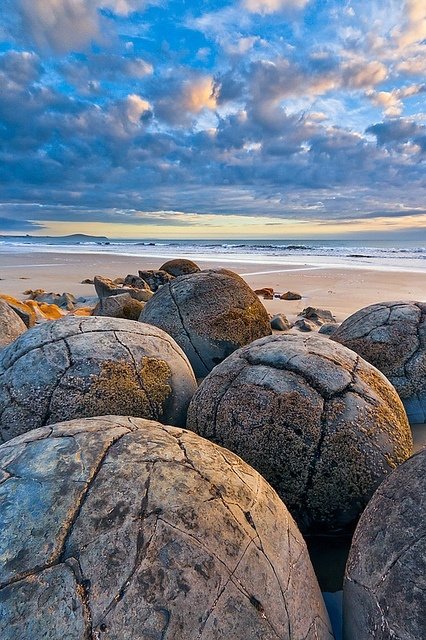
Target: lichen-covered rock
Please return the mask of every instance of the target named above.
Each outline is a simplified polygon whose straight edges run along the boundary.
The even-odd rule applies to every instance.
[[[412,439],[403,406],[394,389],[380,372],[351,351],[324,337],[286,334],[261,339],[237,351],[216,367],[203,382],[192,399],[188,412],[187,427],[236,453],[260,472],[278,492],[303,531],[314,533],[351,528],[376,488],[391,470],[411,455]]]
[[[344,636],[346,640],[419,640],[425,637],[426,590],[426,449],[423,449],[394,471],[375,493],[363,514],[356,529],[348,559],[344,584]]]
[[[386,302],[368,306],[360,310],[345,320],[333,335],[332,339],[350,348],[376,367],[388,378],[395,387],[404,404],[410,423],[414,424],[426,422],[426,303],[397,301],[398,302]]]
[[[160,268],[160,270],[165,271],[169,274],[174,277],[178,277],[182,275],[187,275],[191,273],[195,273],[200,271],[200,267],[194,262],[188,259],[179,258],[167,261]]]
[[[4,300],[0,299],[0,350],[12,342],[28,329],[22,320],[18,315]]]
[[[62,420],[112,413],[138,416],[178,425],[185,425],[187,407],[196,387],[193,371],[185,355],[169,335],[158,329],[135,321],[113,318],[68,316],[62,319],[35,327],[0,352],[0,441],[7,440],[31,429]]]
[[[332,640],[329,622],[303,539],[282,502],[262,477],[236,456],[184,430],[134,418],[111,416],[62,423],[33,431],[0,447],[0,520],[3,524],[0,545],[0,637],[4,640],[85,640],[89,638],[111,640],[217,640],[224,638],[235,640]]]
[[[260,337],[272,334],[268,314],[260,301],[242,278],[225,270],[203,272],[182,276],[161,288],[146,305],[139,320],[159,327],[171,335],[181,347],[188,357],[198,378],[205,376],[220,362],[236,349]]]
[[[0,294],[0,299],[5,301],[9,306],[23,321],[27,328],[30,328],[34,326],[36,321],[36,315],[31,307],[27,304],[22,302],[11,296],[4,294]]]

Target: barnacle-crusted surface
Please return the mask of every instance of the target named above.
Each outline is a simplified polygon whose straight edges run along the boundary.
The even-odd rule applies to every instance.
[[[304,542],[288,511],[265,480],[237,456],[187,431],[136,418],[110,416],[61,423],[33,431],[0,446],[0,520],[4,523],[0,545],[0,635],[3,640],[48,638],[52,640],[120,639],[211,640],[230,638],[237,640],[332,640],[328,619]]]
[[[426,422],[426,303],[416,302],[397,301],[376,304],[365,307],[346,319],[333,334],[332,339],[352,349],[380,370],[394,385],[404,404],[410,422],[414,424]]]
[[[188,403],[196,388],[195,378],[187,358],[175,342],[164,332],[154,327],[125,319],[92,317],[83,318],[70,317],[51,323],[47,323],[26,332],[13,344],[2,351],[0,357],[0,441],[5,441],[30,429],[62,420],[115,413],[155,419],[178,425],[184,425]]]
[[[393,388],[380,372],[351,351],[321,336],[284,335],[267,337],[239,350],[215,368],[203,382],[192,399],[188,412],[187,427],[236,453],[260,472],[275,488],[303,530],[341,529],[354,522],[379,484],[392,469],[411,455],[412,447],[411,433],[402,404]]]

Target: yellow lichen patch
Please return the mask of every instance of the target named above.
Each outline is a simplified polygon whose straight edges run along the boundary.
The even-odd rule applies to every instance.
[[[170,394],[172,390],[169,384],[171,376],[171,370],[168,364],[163,360],[152,358],[146,356],[142,358],[139,374],[144,388],[150,400],[151,404],[155,411],[157,417],[163,413],[163,404]]]
[[[91,316],[92,314],[93,308],[89,307],[82,307],[80,308],[75,310],[67,314],[68,315],[81,316],[87,317],[85,316]]]
[[[26,303],[22,302],[11,296],[4,294],[0,294],[0,299],[2,299],[9,304],[12,308],[14,307],[18,309],[29,316],[31,320],[30,323],[30,327],[34,324],[36,319],[36,315],[33,309]]]
[[[61,318],[65,315],[64,313],[57,305],[44,303],[35,303],[32,300],[33,304],[37,304],[41,312],[47,320],[55,320]]]
[[[237,307],[232,307],[225,312],[212,319],[205,328],[204,333],[207,333],[211,339],[222,340],[227,340],[234,343],[245,344],[254,338],[266,336],[269,329],[269,322],[265,311],[260,302],[256,300],[255,303],[243,308]]]

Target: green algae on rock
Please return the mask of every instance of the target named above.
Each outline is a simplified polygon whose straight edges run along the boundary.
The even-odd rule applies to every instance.
[[[236,453],[261,473],[274,487],[304,532],[315,533],[346,530],[354,524],[376,488],[392,469],[410,456],[412,451],[412,439],[404,408],[394,389],[381,373],[350,350],[319,335],[305,336],[287,334],[273,336],[258,340],[232,354],[206,377],[192,399],[188,412],[187,427]]]
[[[0,545],[0,635],[3,640],[39,638],[82,640],[86,638],[140,640],[155,638],[166,640],[217,640],[222,637],[237,640],[332,640],[329,621],[303,538],[283,503],[264,479],[238,457],[188,431],[137,418],[106,416],[57,424],[32,431],[0,446],[0,520],[4,523]]]

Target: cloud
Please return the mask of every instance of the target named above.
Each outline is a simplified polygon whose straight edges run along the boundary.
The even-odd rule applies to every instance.
[[[310,0],[243,0],[243,4],[244,8],[253,13],[270,14],[289,9],[303,9]]]
[[[389,91],[371,92],[367,93],[373,104],[382,108],[385,114],[386,115],[391,117],[398,116],[402,113],[404,107],[403,100],[410,97],[426,92],[426,84],[416,84]]]
[[[10,218],[0,216],[0,233],[6,233],[8,234],[12,232],[22,233],[32,231],[30,232],[35,232],[40,231],[44,226],[34,221],[22,220],[18,220]]]
[[[405,21],[401,27],[395,29],[393,34],[400,48],[403,49],[421,41],[426,39],[426,3],[422,0],[405,0]]]
[[[412,120],[402,119],[393,119],[382,123],[378,123],[367,128],[366,133],[372,134],[376,137],[378,145],[391,148],[401,148],[401,144],[411,143],[417,146],[419,152],[426,152],[426,126],[418,124]]]

